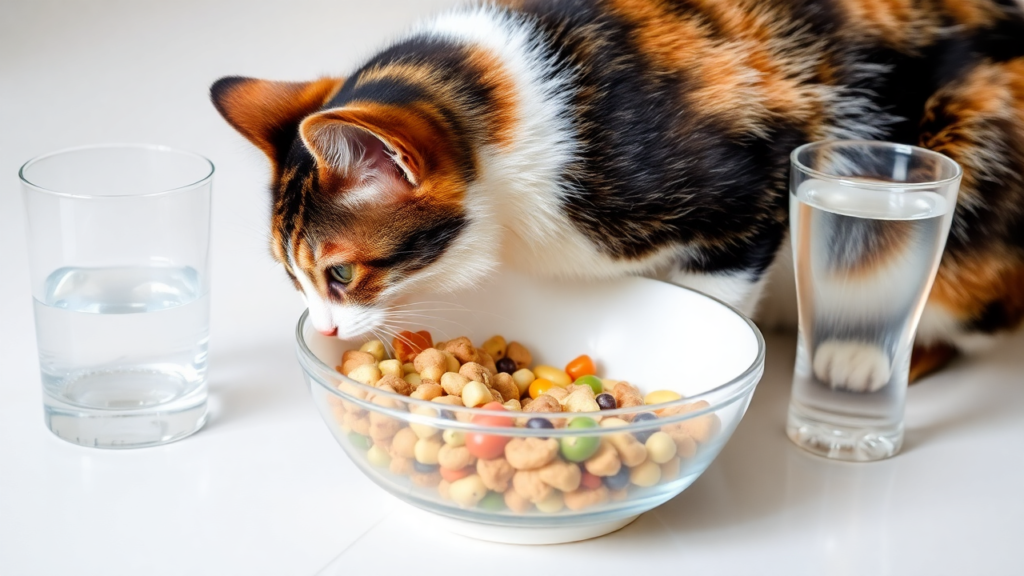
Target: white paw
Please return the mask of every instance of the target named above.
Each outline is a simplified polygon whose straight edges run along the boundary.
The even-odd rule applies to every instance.
[[[828,384],[833,388],[839,388],[857,392],[873,392],[883,387],[888,383],[891,373],[890,361],[887,353],[876,345],[860,342],[832,340],[820,344],[815,351],[812,364],[814,373],[818,380]]]

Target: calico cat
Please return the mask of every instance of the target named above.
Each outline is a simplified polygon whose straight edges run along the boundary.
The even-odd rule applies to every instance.
[[[355,335],[383,322],[395,297],[422,289],[457,289],[479,282],[502,262],[533,274],[604,279],[630,275],[655,275],[700,290],[754,314],[773,270],[791,278],[787,232],[789,154],[798,144],[825,139],[881,139],[929,147],[960,162],[964,175],[952,233],[917,335],[913,375],[939,368],[958,349],[968,351],[1021,324],[1024,309],[1024,11],[1007,0],[513,0],[457,9],[424,23],[346,77],[287,83],[228,76],[211,87],[213,103],[227,121],[269,157],[272,176],[272,252],[307,300],[313,325],[325,334]]]

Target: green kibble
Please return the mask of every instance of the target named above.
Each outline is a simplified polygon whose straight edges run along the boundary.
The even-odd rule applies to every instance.
[[[503,495],[493,491],[489,491],[482,500],[478,503],[478,507],[487,511],[496,512],[506,508]]]
[[[560,440],[560,448],[562,456],[568,461],[577,463],[585,461],[596,453],[600,446],[600,438],[597,436],[586,436],[582,437],[565,437]],[[576,417],[568,423],[567,428],[572,429],[588,429],[597,428],[598,424],[593,418],[587,417]]]
[[[576,379],[574,383],[576,385],[587,385],[594,391],[595,396],[603,392],[603,383],[599,377],[592,375],[585,375]]]
[[[372,446],[372,440],[367,436],[362,435],[355,432],[348,433],[349,440],[352,445],[358,448],[366,450]]]

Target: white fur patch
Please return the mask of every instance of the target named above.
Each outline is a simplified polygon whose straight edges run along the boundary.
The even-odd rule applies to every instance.
[[[753,313],[765,283],[763,278],[758,282],[753,281],[751,274],[744,272],[711,274],[686,271],[681,271],[670,276],[672,282],[682,286],[696,290],[714,297],[735,307],[748,317]]]

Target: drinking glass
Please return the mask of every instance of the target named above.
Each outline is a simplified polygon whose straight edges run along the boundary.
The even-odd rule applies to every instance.
[[[786,432],[794,443],[814,453],[839,460],[870,461],[894,456],[902,447],[904,406],[913,340],[945,246],[955,208],[961,170],[957,163],[939,153],[904,144],[863,141],[835,141],[806,144],[791,154],[790,225],[799,312],[798,346]]]
[[[19,170],[26,209],[30,269],[46,426],[60,438],[86,446],[120,448],[158,445],[182,438],[200,429],[206,420],[209,295],[208,254],[213,163],[198,155],[158,146],[136,145],[99,145],[60,151],[30,160]]]

